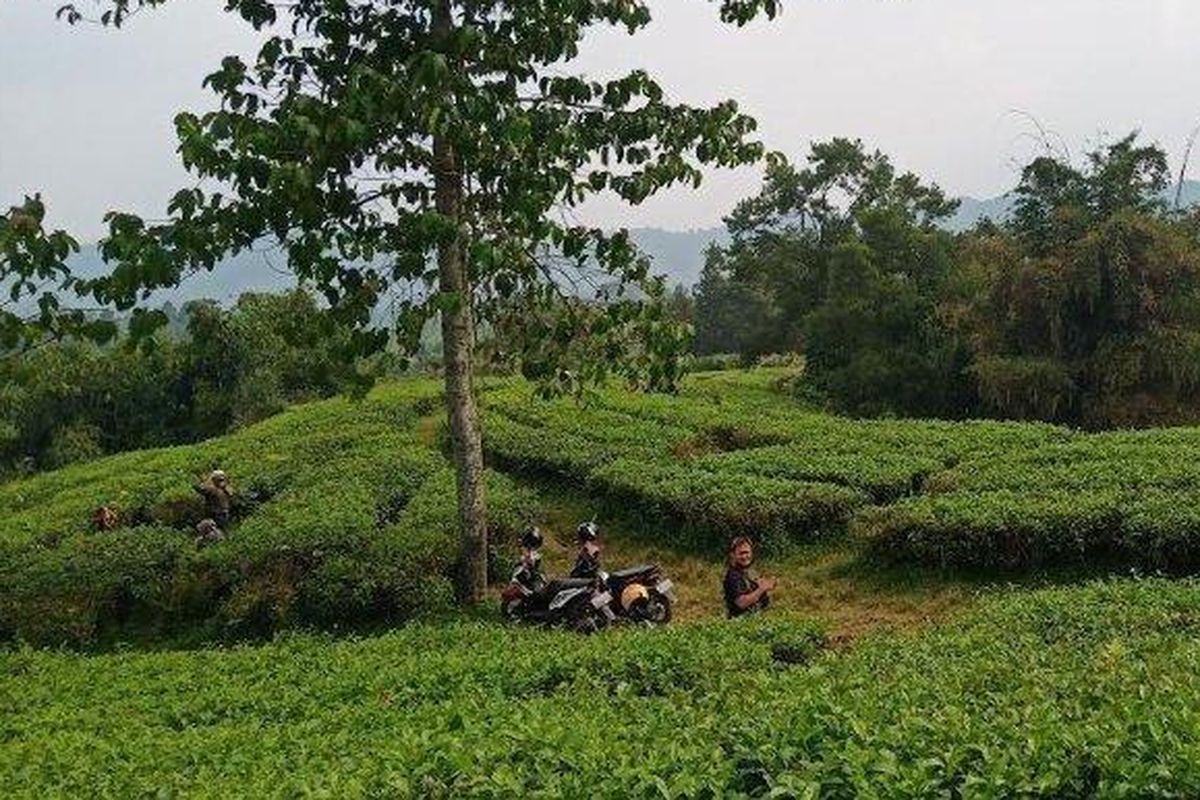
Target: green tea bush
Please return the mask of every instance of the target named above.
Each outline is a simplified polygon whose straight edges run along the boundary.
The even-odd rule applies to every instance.
[[[931,475],[924,483],[926,494],[885,508],[865,510],[854,522],[854,529],[869,542],[871,552],[884,559],[914,561],[953,567],[1024,569],[1069,563],[1140,567],[1182,573],[1200,568],[1200,522],[1192,511],[1200,494],[1200,430],[1193,428],[1091,434],[967,458],[951,468]]]
[[[903,500],[893,505],[868,509],[858,515],[852,526],[856,533],[868,540],[870,554],[882,560],[913,561],[945,567],[1020,569],[1043,566],[1106,562],[1121,554],[1119,500],[1117,494],[1093,493],[1082,495],[1065,492],[1034,494],[999,491],[995,492],[927,496]]]
[[[920,633],[876,636],[843,651],[821,650],[821,629],[803,621],[772,617],[609,633],[592,638],[475,623],[414,624],[375,638],[334,640],[313,634],[286,634],[262,646],[90,656],[22,648],[0,654],[0,782],[9,798],[97,796],[497,798],[558,797],[891,797],[1191,797],[1200,792],[1200,591],[1196,582],[1112,581],[1030,593],[1002,592],[956,623]]]
[[[644,528],[668,527],[663,538],[681,543],[722,548],[733,536],[748,535],[771,543],[838,530],[844,526],[852,511],[866,501],[864,495],[852,489],[831,484],[794,481],[748,475],[726,475],[684,465],[617,459],[591,472],[591,486],[612,500],[623,513],[640,516]]]
[[[13,510],[0,524],[0,634],[39,641],[89,641],[108,629],[134,625],[154,631],[199,623],[219,625],[221,630],[265,630],[301,623],[350,623],[376,619],[399,619],[449,606],[453,600],[452,576],[458,556],[453,477],[443,456],[417,439],[416,422],[438,395],[434,383],[417,381],[383,387],[361,402],[337,399],[296,407],[236,434],[195,445],[126,454],[0,485],[0,503]],[[192,527],[204,511],[190,484],[203,472],[218,465],[229,472],[242,503],[224,541],[199,551],[193,543]],[[491,521],[498,537],[517,529],[528,513],[529,499],[499,474],[488,475]],[[101,534],[88,530],[93,508],[112,503],[121,514],[122,528]]]
[[[877,502],[886,502],[916,490],[925,476],[944,467],[942,459],[929,456],[881,450],[872,453],[853,449],[842,451],[793,445],[778,445],[707,456],[698,462],[699,466],[718,472],[729,472],[791,480],[827,482],[850,486],[866,492]]]
[[[915,420],[853,420],[805,410],[777,389],[792,371],[767,368],[688,375],[676,396],[638,394],[611,387],[599,389],[580,403],[573,399],[538,400],[528,387],[513,382],[495,386],[485,396],[485,451],[496,466],[546,474],[584,486],[608,499],[614,508],[637,514],[641,523],[667,542],[712,545],[742,533],[770,539],[799,538],[842,529],[854,510],[921,492],[927,479],[938,480],[949,466],[987,459],[1041,445],[1072,441],[1072,433],[1049,425],[994,422],[957,423]]]

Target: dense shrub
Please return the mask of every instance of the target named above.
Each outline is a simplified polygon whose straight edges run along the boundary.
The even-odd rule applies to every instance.
[[[54,468],[112,453],[202,440],[263,419],[291,403],[329,396],[353,384],[357,376],[338,350],[348,342],[348,332],[331,324],[308,294],[298,291],[279,295],[245,294],[228,310],[204,301],[189,303],[183,315],[172,318],[172,328],[138,349],[125,340],[103,347],[77,341],[49,342],[23,353],[9,353],[0,358],[0,475],[40,468]]]
[[[941,227],[957,204],[912,174],[898,174],[887,157],[843,138],[813,145],[803,169],[779,162],[768,167],[761,192],[740,202],[726,220],[730,243],[709,250],[696,298],[697,353],[736,352],[748,363],[765,352],[804,352],[807,376],[795,387],[807,401],[822,400],[843,413],[872,416],[990,417],[1055,421],[1096,430],[1200,422],[1200,359],[1200,216],[1169,211],[1162,197],[1170,179],[1165,151],[1131,135],[1088,152],[1080,165],[1047,153],[1024,166],[1005,218],[954,234]]]
[[[992,422],[866,421],[845,419],[803,409],[776,388],[790,373],[787,369],[762,369],[689,374],[677,396],[642,395],[613,388],[602,389],[581,403],[569,398],[548,402],[532,399],[529,388],[512,383],[485,395],[485,449],[492,462],[501,467],[539,472],[575,482],[611,500],[613,508],[636,513],[644,525],[668,540],[710,546],[740,532],[771,539],[798,538],[840,530],[854,509],[921,491],[926,480],[961,462],[979,460],[1045,443],[1069,440],[1070,433],[1050,426]]]
[[[1192,512],[1200,491],[1200,428],[1077,435],[1046,444],[969,458],[925,481],[926,495],[862,513],[855,522],[856,531],[868,541],[878,557],[953,566],[1027,568],[1070,563],[1113,563],[1180,572],[1200,569],[1200,529]]]
[[[413,625],[376,638],[338,641],[293,633],[261,647],[87,656],[24,649],[0,654],[0,782],[9,797],[120,796],[552,797],[1190,797],[1200,792],[1200,586],[1154,580],[1104,583],[1030,593],[1006,593],[985,601],[969,617],[938,630],[865,639],[848,651],[820,651],[819,628],[787,619],[752,619],[642,631],[613,631],[592,639],[479,624]]]
[[[126,454],[0,485],[0,502],[11,511],[0,524],[0,633],[43,641],[88,641],[108,628],[136,624],[156,629],[200,622],[219,623],[224,628],[262,630],[306,622],[331,623],[407,617],[451,604],[458,546],[453,475],[442,455],[417,439],[416,422],[438,392],[432,383],[419,381],[383,387],[361,402],[340,399],[299,406],[236,434],[196,445]],[[235,523],[223,542],[197,551],[190,530],[203,511],[189,484],[201,473],[218,465],[230,472],[242,502],[235,510]],[[516,529],[528,513],[527,500],[499,475],[488,476],[492,524],[499,536]],[[89,530],[90,511],[101,504],[115,505],[124,524],[116,532],[94,533]]]

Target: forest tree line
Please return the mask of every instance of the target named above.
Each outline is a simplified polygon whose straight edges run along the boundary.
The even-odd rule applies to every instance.
[[[741,202],[727,218],[731,244],[710,249],[692,307],[696,354],[735,353],[748,363],[768,353],[801,352],[807,364],[803,389],[836,410],[852,414],[1039,419],[1092,428],[1191,423],[1200,415],[1200,212],[1172,208],[1167,154],[1131,135],[1089,153],[1080,167],[1049,151],[1023,167],[1009,218],[983,221],[967,232],[953,235],[940,225],[958,206],[935,185],[896,170],[886,156],[844,138],[814,145],[803,169],[778,159],[769,165],[760,193]]]

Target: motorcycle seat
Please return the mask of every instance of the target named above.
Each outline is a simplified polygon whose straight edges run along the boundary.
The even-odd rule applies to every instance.
[[[639,575],[651,569],[653,565],[644,564],[615,571],[610,574],[610,579],[614,579],[619,580],[631,578]]]

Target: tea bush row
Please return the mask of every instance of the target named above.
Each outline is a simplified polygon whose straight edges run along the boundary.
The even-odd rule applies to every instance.
[[[872,637],[845,651],[820,651],[820,630],[797,620],[759,618],[646,631],[614,631],[592,639],[481,624],[413,625],[376,638],[338,641],[292,633],[260,647],[90,656],[24,649],[0,654],[0,781],[8,797],[141,796],[596,798],[661,797],[973,797],[1189,797],[1200,791],[1200,585],[1153,580],[1110,582],[1030,593],[1004,592],[983,601],[966,619],[924,633]]]
[[[988,422],[864,421],[841,418],[802,409],[773,387],[786,371],[765,369],[689,375],[678,396],[640,394],[606,386],[579,402],[571,398],[543,401],[529,387],[513,382],[492,389],[484,398],[485,449],[493,463],[504,468],[548,473],[590,488],[625,510],[635,510],[644,526],[662,530],[671,541],[723,541],[735,533],[798,538],[841,528],[854,511],[870,502],[884,503],[921,491],[926,478],[966,459],[986,458],[1036,443],[1070,441],[1072,434],[1051,426]]]
[[[924,494],[887,507],[866,510],[855,520],[854,527],[878,558],[955,567],[1022,569],[1062,565],[1128,566],[1177,572],[1200,569],[1200,430],[1187,428],[1077,435],[1073,439],[962,462],[927,479]]]
[[[39,641],[88,642],[109,630],[135,626],[150,633],[203,623],[223,631],[264,630],[301,623],[332,623],[405,618],[453,604],[452,575],[458,556],[453,475],[442,455],[416,437],[416,420],[437,405],[437,389],[431,382],[412,382],[382,388],[362,402],[339,399],[299,406],[236,434],[195,445],[116,456],[0,486],[0,503],[17,510],[0,522],[0,634]],[[223,541],[198,551],[190,530],[204,510],[190,485],[202,473],[219,465],[231,475],[237,496],[259,498],[246,504]],[[488,476],[493,524],[498,536],[516,529],[529,514],[529,499],[501,475]],[[90,511],[104,502],[118,507],[124,526],[102,534],[89,531]]]

